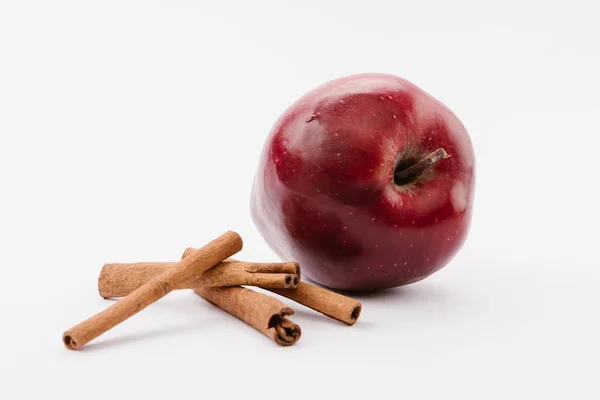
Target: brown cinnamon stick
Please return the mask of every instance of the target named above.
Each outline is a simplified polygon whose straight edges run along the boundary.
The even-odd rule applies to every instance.
[[[199,286],[208,287],[220,287],[245,285],[266,288],[296,288],[299,282],[299,267],[297,263],[290,262],[286,263],[257,263],[243,262],[229,259],[206,271],[202,274],[195,276],[172,289],[193,289]],[[99,294],[104,298],[125,296],[140,286],[177,264],[172,262],[144,262],[142,263],[116,264],[105,264],[102,269],[98,281]]]
[[[300,327],[285,317],[293,314],[293,310],[275,298],[246,288],[236,287],[212,288],[199,286],[193,289],[198,294],[205,299],[231,314],[242,320],[282,346],[290,346],[296,343],[301,335]]]
[[[269,288],[268,290],[304,305],[312,309],[349,325],[353,325],[360,316],[362,305],[359,301],[353,299],[322,288],[301,281],[296,289],[283,289]]]
[[[212,267],[241,250],[243,242],[237,233],[229,231],[219,237],[193,253],[137,289],[110,307],[63,333],[63,342],[68,349],[78,349],[87,343],[163,297],[180,284]]]

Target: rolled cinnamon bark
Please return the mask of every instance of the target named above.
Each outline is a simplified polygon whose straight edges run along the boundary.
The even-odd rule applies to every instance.
[[[284,289],[268,288],[267,290],[280,295],[304,305],[312,309],[349,325],[353,325],[360,316],[362,305],[359,301],[353,299],[322,288],[301,281],[296,289]]]
[[[245,285],[266,288],[296,288],[299,282],[299,278],[297,274],[299,267],[297,263],[290,262],[286,263],[257,263],[243,262],[229,259],[197,276],[196,275],[172,289],[193,289],[199,286],[208,287],[221,287]],[[144,262],[142,263],[116,264],[105,264],[102,269],[98,281],[98,287],[100,295],[105,298],[126,296],[141,285],[149,281],[156,276],[177,264],[173,262]]]
[[[85,321],[66,331],[63,335],[63,343],[69,349],[77,349],[140,311],[161,298],[182,283],[212,267],[241,250],[243,242],[237,233],[229,231],[219,237],[193,253],[137,289],[110,307]]]
[[[293,310],[277,299],[273,297],[242,287],[234,287],[212,288],[199,286],[193,289],[200,296],[240,319],[264,334],[281,346],[290,346],[294,344],[300,339],[301,333],[300,327],[285,317],[293,314]]]

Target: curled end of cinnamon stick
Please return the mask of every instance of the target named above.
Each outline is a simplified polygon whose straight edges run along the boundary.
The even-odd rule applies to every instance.
[[[277,343],[282,346],[290,346],[296,343],[300,338],[301,334],[301,330],[299,326],[288,319],[281,315],[274,315],[269,322],[269,328],[273,328],[275,331],[275,336],[274,338]]]
[[[361,313],[362,309],[362,305],[361,303],[357,303],[359,304],[357,305],[353,308],[349,318],[346,322],[349,325],[353,325],[358,319]]]
[[[70,334],[69,331],[68,331],[63,334],[63,342],[66,348],[71,350],[75,350],[80,348],[80,346]]]
[[[296,289],[298,286],[299,282],[299,278],[298,276],[294,274],[295,275],[286,275],[285,280],[285,287],[288,288]]]
[[[301,279],[301,271],[300,264],[296,262],[294,262],[295,267],[296,269],[296,273],[297,281],[294,282],[295,286],[297,287]]]

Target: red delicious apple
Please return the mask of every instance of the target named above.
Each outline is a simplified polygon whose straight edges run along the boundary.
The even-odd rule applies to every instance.
[[[409,284],[423,279],[446,265],[462,246],[470,225],[474,187],[474,155],[471,142],[465,127],[447,107],[414,84],[395,76],[380,74],[361,74],[341,78],[324,84],[305,95],[283,113],[271,131],[261,156],[252,189],[251,210],[254,222],[267,242],[281,258],[300,262],[306,277],[327,287],[344,290],[376,290]]]

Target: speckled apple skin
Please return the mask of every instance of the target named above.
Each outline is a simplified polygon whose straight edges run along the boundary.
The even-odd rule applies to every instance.
[[[469,229],[474,195],[475,159],[472,144],[465,127],[446,106],[415,85],[399,77],[381,74],[359,74],[345,77],[323,84],[299,99],[281,115],[268,137],[261,155],[251,194],[251,213],[256,226],[269,245],[282,259],[300,262],[304,276],[327,287],[343,290],[376,290],[409,284],[423,279],[446,265],[462,247]],[[410,158],[417,159],[443,147],[451,157],[438,162],[414,182],[401,186],[394,184],[393,174],[395,167]]]

